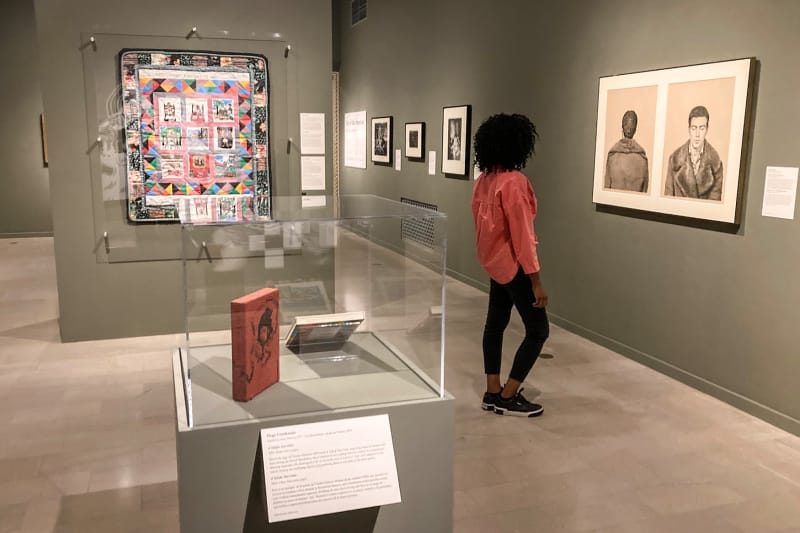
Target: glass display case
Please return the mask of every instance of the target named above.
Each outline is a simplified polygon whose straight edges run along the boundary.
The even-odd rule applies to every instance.
[[[287,415],[414,400],[444,398],[444,301],[446,242],[446,216],[438,212],[373,196],[342,196],[336,204],[331,196],[273,197],[273,219],[265,221],[254,215],[233,223],[216,223],[196,214],[188,203],[180,206],[186,333],[179,360],[186,414],[185,424],[190,428]],[[232,302],[267,287],[279,290],[276,316],[279,352],[279,380],[245,403],[233,400]],[[286,341],[293,326],[317,322],[319,327],[306,336],[301,348]],[[342,331],[331,343],[331,326]]]

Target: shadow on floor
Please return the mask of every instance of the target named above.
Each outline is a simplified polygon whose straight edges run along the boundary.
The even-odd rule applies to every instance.
[[[58,319],[53,319],[12,328],[6,330],[0,331],[0,337],[9,337],[24,340],[29,340],[56,343],[60,343],[59,323]]]
[[[60,510],[52,533],[179,533],[177,482],[168,482],[101,491],[62,497]]]

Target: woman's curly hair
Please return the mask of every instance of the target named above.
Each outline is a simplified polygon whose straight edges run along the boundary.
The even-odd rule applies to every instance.
[[[493,115],[483,122],[476,132],[474,140],[476,162],[481,171],[506,170],[520,170],[525,167],[528,159],[534,152],[535,143],[538,136],[535,126],[529,118],[521,114],[501,114]]]

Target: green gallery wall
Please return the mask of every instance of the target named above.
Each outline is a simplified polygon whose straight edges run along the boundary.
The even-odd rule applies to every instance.
[[[554,322],[796,433],[800,433],[800,351],[797,340],[800,287],[792,278],[800,261],[800,222],[762,217],[760,211],[766,166],[800,166],[800,106],[796,105],[800,73],[793,53],[799,44],[800,3],[789,0],[621,1],[440,0],[436,2],[369,0],[367,19],[351,27],[349,1],[334,1],[335,39],[341,78],[341,113],[366,110],[367,117],[393,115],[395,148],[407,122],[426,122],[426,150],[436,150],[440,159],[442,106],[472,104],[473,128],[493,112],[522,112],[533,118],[541,134],[535,158],[526,170],[541,202],[537,225],[543,276],[551,298],[550,312]],[[741,58],[757,58],[756,92],[741,223],[738,229],[683,222],[668,217],[634,216],[596,207],[592,202],[598,80],[602,76]],[[489,281],[475,260],[470,203],[472,182],[427,174],[427,163],[402,160],[402,172],[369,163],[366,170],[342,167],[342,193],[374,193],[394,199],[404,196],[438,205],[448,216],[448,271],[456,278],[485,289]],[[481,368],[476,346],[476,373]]]
[[[3,73],[3,82],[0,86],[0,101],[4,102],[3,115],[6,126],[0,132],[0,159],[2,166],[0,173],[0,184],[4,193],[0,196],[0,238],[44,236],[52,235],[51,211],[48,172],[44,163],[40,117],[43,110],[37,58],[37,41],[33,0],[5,0],[2,5],[3,9],[0,23],[0,68]]]
[[[117,93],[117,55],[122,48],[178,49],[264,53],[270,62],[273,101],[270,112],[273,194],[284,196],[300,194],[298,149],[286,150],[288,138],[299,138],[299,112],[326,112],[327,154],[331,154],[331,91],[332,4],[313,0],[238,0],[224,5],[210,0],[167,2],[144,0],[133,4],[120,0],[84,0],[77,2],[34,0],[40,60],[40,77],[50,143],[50,183],[62,341],[72,341],[180,332],[184,328],[180,227],[176,224],[131,225],[125,222],[124,198],[108,201],[105,177],[114,158],[101,162],[99,153],[120,138],[112,131],[99,147],[95,142],[107,111],[111,115]],[[109,252],[104,251],[103,232],[108,231]],[[292,55],[284,57],[285,45],[292,44]],[[188,36],[192,26],[198,29],[197,35]],[[88,40],[96,35],[95,48]],[[327,175],[332,176],[329,157]]]
[[[105,224],[119,224],[120,212],[103,204],[89,147],[96,124],[87,119],[98,106],[86,84],[87,77],[109,70],[87,55],[84,40],[90,34],[110,35],[115,46],[131,35],[157,46],[199,47],[219,44],[219,38],[260,41],[279,31],[283,36],[264,48],[273,56],[286,43],[293,44],[292,60],[276,64],[282,110],[273,108],[272,151],[277,195],[299,194],[299,153],[285,150],[288,137],[298,138],[298,112],[326,112],[328,154],[332,154],[331,61],[340,74],[340,112],[366,110],[369,116],[393,115],[395,139],[402,139],[404,122],[426,122],[426,149],[440,154],[442,106],[471,104],[473,127],[495,112],[522,112],[534,118],[542,136],[534,159],[527,169],[541,203],[537,224],[544,278],[551,296],[550,312],[554,322],[799,434],[800,406],[797,395],[800,360],[794,334],[800,290],[790,277],[800,257],[799,222],[760,217],[766,165],[800,166],[800,140],[795,131],[800,112],[795,95],[800,75],[792,54],[800,42],[794,21],[800,20],[800,4],[791,0],[627,1],[440,0],[436,2],[369,0],[367,19],[350,27],[350,1],[240,0],[220,11],[214,2],[138,3],[138,11],[158,10],[159,17],[133,17],[126,2],[89,0],[74,5],[54,0],[34,0],[35,17],[14,5],[2,50],[13,50],[20,36],[35,30],[39,85],[33,84],[19,108],[20,138],[26,139],[3,182],[15,188],[0,212],[0,235],[54,233],[63,341],[177,332],[183,327],[180,264],[176,254],[148,248],[151,243],[179,242],[177,226],[122,227],[133,247],[105,254],[99,237]],[[654,216],[632,216],[593,205],[592,192],[598,80],[601,76],[740,58],[757,58],[756,90],[741,225],[733,230]],[[402,172],[369,163],[366,170],[341,167],[341,190],[343,194],[371,193],[397,200],[402,196],[435,204],[448,215],[448,269],[451,276],[485,290],[488,280],[475,259],[470,208],[472,181],[427,175],[427,163],[403,160]],[[47,116],[51,167],[41,169],[36,115],[43,108]],[[35,201],[25,208],[20,175],[36,186]],[[195,42],[183,38],[196,25],[207,41]],[[10,149],[16,137],[7,131],[2,150]],[[144,290],[153,279],[159,280],[158,291]],[[330,157],[327,192],[333,188]],[[5,55],[10,68],[24,68]]]

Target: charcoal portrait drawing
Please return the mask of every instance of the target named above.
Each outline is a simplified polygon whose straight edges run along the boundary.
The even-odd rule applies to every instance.
[[[647,192],[649,184],[648,161],[646,151],[634,138],[638,124],[638,117],[635,111],[629,110],[623,114],[621,126],[623,137],[613,145],[607,154],[604,183],[604,188],[638,192]]]
[[[723,185],[723,164],[718,152],[706,139],[710,125],[710,117],[707,108],[701,105],[691,109],[688,118],[688,140],[670,155],[667,170],[664,192],[665,196],[683,197],[715,201],[721,201]]]

